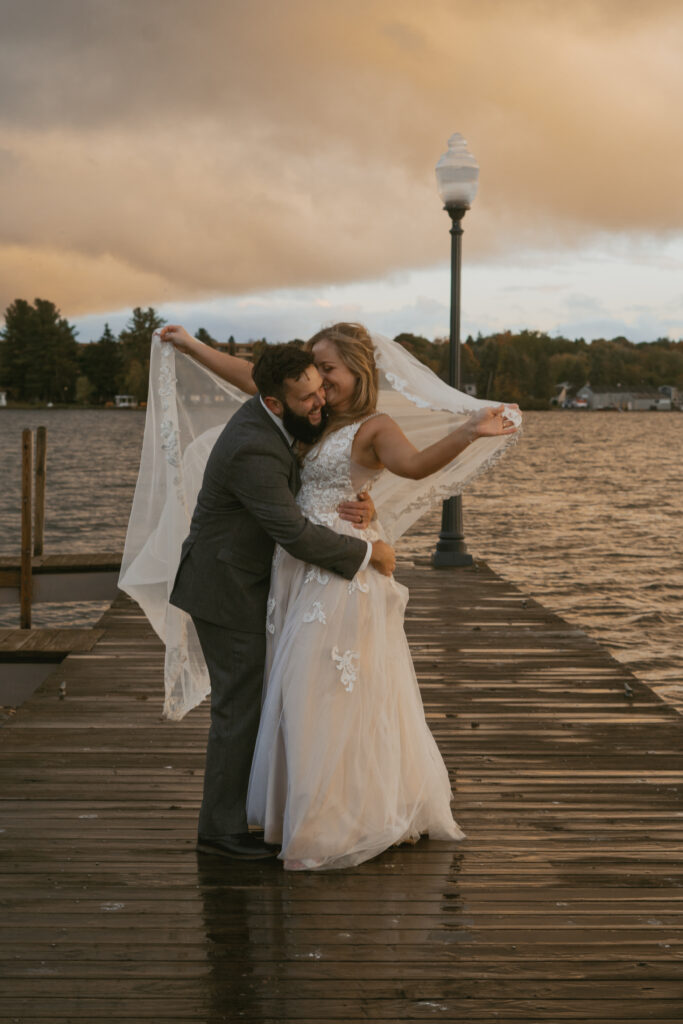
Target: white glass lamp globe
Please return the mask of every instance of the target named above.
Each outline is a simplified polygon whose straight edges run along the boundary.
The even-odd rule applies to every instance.
[[[470,208],[477,192],[479,171],[479,166],[473,155],[469,152],[465,138],[459,133],[455,133],[448,139],[448,150],[440,158],[435,168],[439,193],[446,207],[453,206]]]

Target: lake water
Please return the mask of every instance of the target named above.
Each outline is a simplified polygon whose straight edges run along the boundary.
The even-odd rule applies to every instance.
[[[683,417],[674,413],[547,413],[526,413],[524,434],[519,444],[464,494],[465,534],[470,551],[530,595],[584,629],[673,704],[683,709]],[[136,411],[4,410],[0,411],[0,554],[19,554],[19,535],[21,431],[25,427],[48,426],[48,455],[45,552],[122,550],[136,475],[145,414]],[[100,605],[37,605],[34,609],[34,625],[89,624],[98,616]],[[426,517],[400,544],[399,553],[406,557],[429,553],[438,533],[440,516]],[[18,608],[0,606],[0,626],[18,625]]]

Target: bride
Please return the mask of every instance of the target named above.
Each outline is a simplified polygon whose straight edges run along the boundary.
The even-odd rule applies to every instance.
[[[434,839],[461,839],[465,835],[452,818],[448,773],[427,724],[403,626],[408,591],[394,579],[367,568],[350,581],[299,561],[276,547],[268,602],[266,675],[262,713],[250,778],[247,808],[249,824],[264,827],[266,842],[282,844],[281,858],[288,869],[336,868],[358,864],[396,843],[415,840],[427,832]],[[371,488],[379,518],[360,534],[369,540],[395,539],[430,506],[459,489],[503,450],[520,423],[518,409],[479,401],[451,390],[395,343],[369,335],[359,324],[338,324],[315,335],[308,343],[324,385],[329,417],[323,438],[303,455],[298,503],[307,518],[341,533],[359,533],[339,516],[338,506]],[[151,620],[167,643],[167,675],[171,675],[167,713],[176,719],[203,696],[187,679],[197,675],[197,652],[185,623],[172,622],[182,612],[166,607],[167,623],[161,624],[157,597]],[[158,368],[167,411],[175,382],[177,421],[160,425],[161,447],[173,452],[174,471],[197,481],[216,431],[195,434],[180,453],[180,420],[203,419],[191,408],[203,397],[190,390],[179,400],[184,367],[174,380]],[[249,395],[256,392],[249,363],[204,346],[177,325],[162,329],[163,359],[174,347],[176,357],[202,365],[205,382],[227,381],[232,402],[237,388]],[[149,518],[126,560],[123,587],[140,601],[154,573],[139,570],[152,547],[158,554],[160,533],[168,539],[168,509],[153,529]],[[164,573],[172,583],[173,557]]]

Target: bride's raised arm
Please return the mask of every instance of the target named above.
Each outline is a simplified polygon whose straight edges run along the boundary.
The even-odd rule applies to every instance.
[[[385,415],[369,420],[359,432],[358,439],[361,449],[359,461],[371,465],[373,457],[395,475],[409,479],[420,480],[443,468],[478,438],[514,434],[517,428],[506,414],[506,406],[486,407],[473,412],[463,424],[441,439],[421,451],[416,448],[393,419]]]
[[[245,360],[214,349],[190,335],[188,331],[180,325],[168,324],[159,331],[162,342],[173,344],[175,348],[191,357],[224,380],[248,394],[255,394],[257,389],[252,377],[252,365]]]

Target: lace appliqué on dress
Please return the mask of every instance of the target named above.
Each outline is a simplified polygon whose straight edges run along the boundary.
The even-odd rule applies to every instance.
[[[341,655],[336,645],[332,650],[331,655],[337,668],[341,673],[341,682],[347,692],[351,692],[357,679],[360,656],[359,652],[351,650],[347,650]]]
[[[328,585],[330,578],[329,574],[324,572],[317,566],[310,566],[307,570],[304,577],[304,584],[308,584],[312,581],[315,581],[322,585]]]
[[[269,597],[267,604],[266,629],[272,636],[275,632],[275,625],[272,623],[271,618],[276,606],[276,601],[273,597]]]
[[[315,601],[310,611],[304,614],[302,622],[309,623],[316,621],[326,625],[326,618],[322,603],[319,601]]]
[[[366,594],[369,592],[369,585],[361,581],[358,574],[348,583],[348,594],[351,595],[357,591]]]

